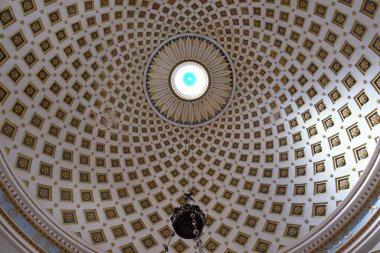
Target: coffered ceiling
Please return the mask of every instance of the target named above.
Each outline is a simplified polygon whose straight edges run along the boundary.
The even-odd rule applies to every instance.
[[[207,224],[201,237],[208,252],[277,252],[309,232],[334,210],[350,191],[367,165],[379,137],[380,107],[380,21],[378,0],[309,1],[305,0],[240,1],[226,0],[211,1],[171,0],[164,1],[90,0],[77,1],[35,0],[8,1],[0,1],[1,32],[0,40],[0,141],[7,151],[9,160],[35,201],[68,230],[103,252],[160,252],[171,230],[169,219],[174,207],[183,203],[182,193],[189,188],[207,216]],[[236,90],[231,103],[224,113],[211,124],[190,128],[168,123],[154,112],[144,94],[144,70],[151,54],[167,38],[184,33],[199,34],[214,39],[229,55],[235,68]],[[171,250],[178,252],[193,252],[194,242],[175,238]]]

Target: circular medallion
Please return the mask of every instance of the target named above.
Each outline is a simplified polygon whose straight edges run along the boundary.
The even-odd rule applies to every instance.
[[[144,77],[144,85],[145,93],[150,104],[156,113],[162,118],[171,123],[184,126],[197,126],[206,124],[214,120],[226,110],[233,97],[235,89],[235,80],[234,69],[231,60],[222,48],[214,41],[201,35],[185,34],[170,38],[162,43],[152,54],[148,61]]]

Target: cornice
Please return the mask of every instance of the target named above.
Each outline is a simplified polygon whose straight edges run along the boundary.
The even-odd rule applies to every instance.
[[[7,160],[5,149],[0,146],[0,187],[13,205],[32,226],[54,245],[59,248],[63,252],[68,252],[72,253],[77,252],[99,252],[98,250],[77,238],[76,239],[74,234],[69,232],[49,216],[41,207],[37,205],[32,196],[22,187],[22,183],[12,168]]]

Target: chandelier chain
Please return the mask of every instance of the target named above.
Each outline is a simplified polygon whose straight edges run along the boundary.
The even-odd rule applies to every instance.
[[[189,165],[187,167],[188,173],[187,177],[188,175],[188,193],[190,193],[190,183],[191,185],[190,178],[190,171],[191,167],[190,163],[191,157],[191,142],[192,144],[191,139],[192,137],[191,132],[188,139],[189,140],[188,147],[188,151],[187,153],[188,157],[187,161]]]

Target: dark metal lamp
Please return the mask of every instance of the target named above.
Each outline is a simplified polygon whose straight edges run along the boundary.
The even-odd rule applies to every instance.
[[[205,222],[205,215],[202,211],[198,205],[192,205],[188,202],[194,201],[190,193],[185,193],[185,199],[186,203],[184,205],[175,208],[173,214],[170,219],[175,232],[172,233],[170,238],[168,244],[164,245],[165,252],[169,252],[169,246],[172,239],[176,233],[180,237],[184,239],[195,239],[200,253],[204,253],[203,252],[202,242],[200,238],[200,234],[202,233]]]

